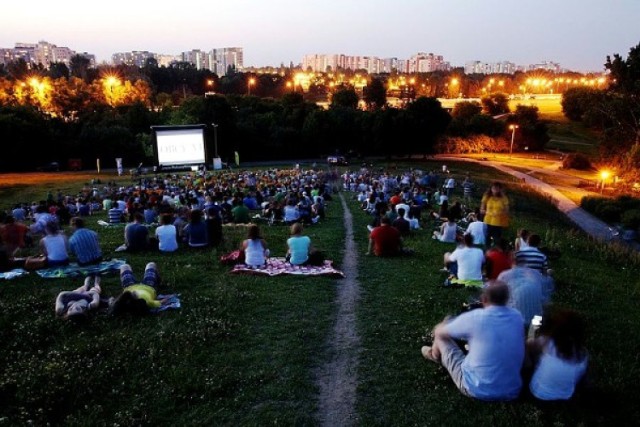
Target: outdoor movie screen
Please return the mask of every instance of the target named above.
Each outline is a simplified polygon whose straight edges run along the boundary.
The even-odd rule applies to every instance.
[[[155,127],[158,162],[160,166],[190,165],[206,163],[204,127],[162,129],[159,127]]]

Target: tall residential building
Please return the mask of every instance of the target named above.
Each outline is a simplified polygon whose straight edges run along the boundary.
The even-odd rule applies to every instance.
[[[130,52],[126,52],[114,53],[112,56],[112,61],[114,65],[124,65],[140,67],[145,67],[147,59],[152,58],[156,58],[156,54],[148,51],[132,51]]]
[[[173,63],[179,60],[178,59],[175,55],[161,54],[157,54],[156,57],[157,62],[159,67],[168,67]]]
[[[197,49],[193,49],[193,50],[181,53],[181,61],[186,62],[193,64],[197,70],[205,69],[206,67],[208,55],[204,51]]]
[[[537,69],[541,69],[546,71],[550,71],[556,73],[558,73],[562,71],[560,64],[550,61],[541,61],[543,62],[528,65],[527,69],[530,71],[536,70]]]
[[[449,63],[444,61],[442,55],[419,53],[406,60],[400,60],[396,58],[387,58],[383,59],[373,56],[356,56],[315,54],[305,55],[302,60],[302,67],[305,71],[309,69],[315,72],[325,72],[329,69],[364,70],[371,74],[388,73],[395,70],[401,73],[424,72],[430,72],[438,70],[446,70],[450,69]]]
[[[210,51],[208,57],[208,69],[220,76],[226,75],[230,66],[237,70],[241,70],[244,68],[243,55],[243,48],[239,47],[227,47],[225,48],[215,48]]]
[[[41,64],[48,69],[52,63],[63,63],[69,67],[71,59],[74,55],[78,54],[87,58],[90,60],[91,66],[95,66],[95,56],[86,52],[82,53],[78,53],[67,47],[58,46],[54,44],[44,41],[40,41],[37,43],[16,43],[14,48],[10,48],[0,49],[2,56],[0,62],[6,63],[22,59],[30,65]]]
[[[466,74],[513,74],[517,69],[516,64],[506,61],[499,62],[493,63],[484,63],[480,61],[475,60],[466,62],[464,69]]]
[[[426,73],[441,70],[446,71],[450,69],[449,63],[444,61],[443,55],[435,55],[431,53],[420,52],[409,59],[409,73]]]

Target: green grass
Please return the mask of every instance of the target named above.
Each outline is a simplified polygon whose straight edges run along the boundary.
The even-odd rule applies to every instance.
[[[314,425],[318,394],[313,375],[328,357],[327,339],[336,315],[335,301],[337,281],[326,278],[269,278],[230,274],[218,261],[220,253],[235,248],[244,236],[244,229],[225,228],[226,246],[220,250],[184,251],[167,257],[156,254],[125,255],[138,273],[148,260],[158,261],[167,291],[181,293],[183,306],[180,310],[142,318],[97,316],[86,325],[73,325],[53,317],[53,302],[58,291],[77,288],[80,279],[43,281],[34,274],[0,284],[0,425],[46,424],[83,425]],[[452,247],[430,240],[430,227],[407,239],[407,245],[418,252],[412,257],[401,259],[365,258],[368,217],[350,200],[359,255],[359,279],[362,290],[357,323],[361,341],[356,414],[360,425],[590,425],[632,424],[640,413],[638,405],[640,365],[636,352],[640,345],[638,255],[596,244],[574,230],[547,200],[518,187],[513,179],[476,164],[446,162],[457,178],[468,170],[478,185],[477,197],[496,177],[507,184],[514,214],[509,233],[512,237],[519,226],[545,234],[547,228],[555,229],[563,256],[553,263],[558,282],[554,302],[580,310],[588,320],[593,391],[570,403],[542,404],[526,398],[510,403],[481,403],[461,396],[444,370],[422,359],[420,349],[430,328],[445,315],[455,313],[473,294],[466,289],[442,289],[442,253]],[[339,263],[343,257],[344,239],[341,204],[338,199],[330,204],[328,219],[320,225],[306,228],[314,244]],[[9,194],[1,190],[3,207],[19,200],[38,200],[47,194],[42,187],[26,187]],[[287,230],[283,227],[262,228],[274,256],[284,254]],[[101,241],[107,252],[122,243],[122,228],[100,229]],[[441,169],[441,162],[398,163],[397,168]],[[120,281],[114,276],[103,279],[105,295],[117,295]],[[61,188],[77,191],[82,181],[70,181]]]
[[[576,152],[591,156],[595,156],[598,154],[599,138],[596,132],[586,127],[580,122],[574,122],[567,119],[561,114],[550,117],[540,117],[548,121],[548,134],[551,139],[545,148],[559,150],[565,152]]]
[[[470,290],[444,288],[440,286],[445,276],[437,270],[442,267],[442,254],[454,247],[429,239],[430,227],[407,239],[406,244],[417,251],[414,257],[399,259],[382,259],[362,257],[360,267],[360,279],[364,289],[358,316],[363,346],[360,374],[358,409],[363,425],[589,425],[617,421],[624,424],[639,414],[632,397],[640,391],[635,378],[640,369],[635,350],[640,345],[638,317],[635,308],[639,294],[637,274],[638,258],[621,249],[607,249],[572,230],[568,223],[547,200],[525,190],[511,188],[509,192],[515,219],[510,227],[510,236],[515,238],[515,230],[524,227],[544,235],[551,228],[558,237],[564,255],[553,264],[558,280],[554,302],[580,310],[586,317],[590,326],[589,346],[594,390],[569,403],[542,404],[527,397],[511,403],[483,403],[467,399],[459,393],[444,369],[422,359],[419,348],[426,343],[429,330],[446,315],[459,312],[462,303],[476,295]],[[359,246],[365,245],[367,238],[365,226],[370,218],[359,212],[355,217]]]
[[[95,425],[135,425],[252,424],[254,420],[268,420],[273,423],[312,424],[317,392],[312,371],[323,359],[323,347],[334,318],[335,280],[328,278],[270,278],[228,274],[228,268],[218,262],[219,255],[238,246],[247,229],[225,228],[226,247],[221,250],[183,251],[175,255],[109,253],[122,242],[122,228],[100,229],[101,243],[109,255],[125,256],[139,274],[147,261],[155,260],[159,264],[166,292],[181,293],[183,306],[181,310],[143,318],[115,318],[99,315],[87,325],[76,326],[54,318],[53,303],[58,291],[74,289],[82,283],[80,279],[44,281],[35,275],[1,283],[0,292],[0,423],[25,424],[30,420],[36,424]],[[340,262],[343,247],[342,210],[340,202],[332,202],[327,221],[306,231],[315,245]],[[264,227],[263,232],[274,256],[285,254],[288,227]],[[116,295],[120,289],[118,277],[103,279],[103,294]]]

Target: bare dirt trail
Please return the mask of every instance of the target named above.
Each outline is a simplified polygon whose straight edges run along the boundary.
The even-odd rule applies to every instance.
[[[345,249],[342,267],[345,277],[339,284],[336,304],[338,308],[338,312],[335,325],[327,341],[329,357],[326,363],[320,367],[317,376],[317,381],[320,391],[317,419],[322,426],[347,426],[357,424],[357,419],[355,411],[356,403],[357,372],[360,341],[356,326],[356,310],[360,295],[360,285],[357,279],[358,271],[358,255],[353,233],[353,224],[352,215],[342,195],[340,195],[344,213],[345,237]]]

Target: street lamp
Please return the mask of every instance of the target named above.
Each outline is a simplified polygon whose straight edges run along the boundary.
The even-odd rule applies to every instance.
[[[601,193],[602,195],[605,185],[606,181],[609,177],[611,172],[604,170],[600,172],[600,176],[602,181],[601,188]]]
[[[515,124],[513,124],[508,127],[512,130],[511,144],[510,147],[510,153],[509,157],[511,158],[513,149],[515,135],[515,131],[519,126]]]
[[[252,87],[255,83],[255,79],[253,77],[249,79],[247,84],[248,88],[248,95],[251,95],[251,85]]]
[[[218,154],[217,135],[217,131],[218,125],[214,123],[212,123],[212,124],[214,131],[214,158],[218,158]]]

